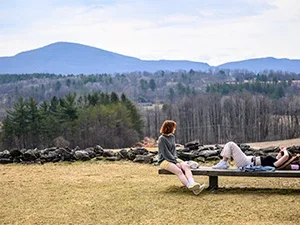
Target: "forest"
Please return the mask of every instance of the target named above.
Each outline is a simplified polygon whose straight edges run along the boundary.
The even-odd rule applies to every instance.
[[[215,69],[207,71],[157,71],[156,73],[138,72],[123,74],[59,75],[53,74],[0,74],[0,94],[1,148],[40,148],[58,145],[88,147],[98,144],[106,148],[120,148],[133,146],[145,136],[157,138],[159,134],[159,129],[164,119],[174,119],[178,125],[176,136],[178,143],[185,143],[191,141],[197,141],[202,144],[223,143],[230,140],[241,142],[266,141],[299,137],[300,95],[300,74],[290,73],[279,71],[264,71],[258,74],[249,71],[239,70],[232,71]]]
[[[142,128],[143,123],[136,107],[129,101],[123,93],[120,99],[117,94],[113,92],[109,95],[107,94],[94,92],[94,93],[83,96],[77,98],[76,94],[69,94],[62,98],[53,97],[49,103],[44,101],[40,104],[32,98],[26,99],[20,97],[12,109],[8,110],[7,115],[3,121],[2,130],[2,146],[8,148],[16,147],[20,149],[25,148],[41,148],[55,145],[60,146],[77,147],[75,146],[86,147],[94,146],[100,143],[104,146],[111,148],[123,147],[138,142],[142,137]]]

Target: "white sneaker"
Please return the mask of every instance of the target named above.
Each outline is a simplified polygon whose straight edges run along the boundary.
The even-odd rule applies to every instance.
[[[193,192],[195,195],[199,195],[205,188],[205,184],[201,184],[203,185],[200,185],[199,189],[193,190]]]
[[[211,167],[214,169],[228,169],[229,167],[229,165],[227,161],[221,160],[219,163]]]
[[[188,186],[188,189],[193,191],[199,189],[200,188],[200,184],[195,182],[196,183],[191,184],[193,185]]]

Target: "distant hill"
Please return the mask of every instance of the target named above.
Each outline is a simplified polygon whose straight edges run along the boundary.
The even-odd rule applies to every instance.
[[[218,68],[229,69],[245,69],[250,71],[259,72],[265,70],[278,70],[291,72],[300,73],[300,60],[281,59],[277,59],[272,57],[267,57],[265,58],[260,58],[244,60],[243,61],[229,62],[218,66]]]
[[[159,70],[166,70],[173,71],[184,70],[188,71],[192,69],[205,71],[205,70],[216,67],[212,67],[206,63],[181,60],[144,60],[119,54],[93,47],[75,43],[63,42],[57,42],[38,49],[22,52],[14,56],[8,57],[0,57],[0,74],[4,74],[40,73],[69,74],[84,74],[107,73],[142,71],[155,72]],[[265,70],[279,70],[300,73],[300,60],[278,59],[270,57],[268,58],[260,58],[226,63],[218,66],[216,68],[233,69],[246,69],[250,71],[259,72]]]
[[[127,56],[80,44],[65,42],[57,42],[38,49],[23,52],[11,57],[0,57],[0,73],[6,73],[10,74],[15,73],[44,73],[67,74],[81,74],[104,73],[142,71],[155,72],[159,70],[163,70],[176,71],[181,69],[186,70],[194,69],[195,70],[207,70],[210,66],[206,63],[176,60],[161,60],[157,61],[151,60],[141,60],[137,58]]]

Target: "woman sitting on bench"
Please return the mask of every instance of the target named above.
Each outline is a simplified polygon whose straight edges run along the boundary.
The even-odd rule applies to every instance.
[[[176,129],[176,122],[171,120],[166,120],[162,125],[160,131],[161,134],[158,140],[158,154],[160,166],[161,168],[169,171],[177,175],[182,184],[192,191],[196,196],[205,188],[205,184],[201,185],[195,182],[192,173],[188,164],[177,157],[174,133]]]
[[[222,159],[219,163],[213,166],[212,168],[217,169],[225,169],[229,168],[228,160],[232,157],[233,158],[235,162],[237,167],[242,167],[250,165],[257,166],[271,166],[277,168],[279,168],[289,160],[291,156],[290,155],[286,148],[282,148],[276,157],[277,158],[270,156],[249,156],[245,155],[238,145],[236,143],[232,142],[227,142],[229,143],[226,143],[221,153]],[[290,169],[295,170],[299,170],[299,165],[295,164],[295,165],[291,164],[293,165],[290,165]]]

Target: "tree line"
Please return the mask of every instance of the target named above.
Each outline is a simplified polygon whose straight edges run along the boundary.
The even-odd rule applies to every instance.
[[[12,109],[8,110],[7,115],[3,121],[1,134],[2,148],[42,148],[61,144],[71,147],[79,146],[83,148],[93,146],[100,144],[104,147],[109,148],[123,147],[132,146],[143,137],[143,122],[138,110],[134,104],[123,94],[119,97],[114,91],[110,94],[95,92],[94,93],[81,96],[75,94],[68,94],[63,98],[52,97],[50,102],[43,101],[40,105],[34,98],[25,99],[20,97]]]
[[[209,144],[224,143],[232,140],[238,142],[254,142],[296,138],[300,136],[300,100],[298,96],[292,96],[280,99],[276,99],[263,95],[244,92],[245,93],[237,93],[229,95],[213,94],[205,94],[196,96],[192,98],[184,98],[174,104],[164,104],[161,108],[158,106],[151,109],[144,110],[146,121],[146,135],[154,135],[158,137],[159,128],[162,122],[166,119],[172,119],[176,121],[178,125],[176,132],[177,142],[184,143],[195,140],[202,144]]]
[[[245,90],[252,93],[258,93],[266,95],[272,98],[274,98],[278,99],[284,97],[286,93],[287,88],[292,86],[292,80],[287,81],[283,80],[279,82],[277,80],[273,81],[261,80],[257,79],[256,81],[244,82],[230,82],[209,84],[206,89],[206,92],[211,93],[215,93],[226,94],[224,95],[234,92],[242,92]]]
[[[259,75],[249,71],[239,70],[232,71],[216,69],[207,71],[157,71],[156,73],[138,72],[123,74],[102,74],[80,75],[28,74],[0,75],[0,117],[2,121],[2,130],[1,135],[3,148],[28,148],[50,146],[58,142],[64,142],[71,146],[77,146],[84,147],[98,144],[108,148],[130,147],[143,138],[143,134],[152,137],[158,137],[161,124],[166,119],[174,119],[178,122],[177,140],[182,143],[197,139],[203,144],[224,142],[230,140],[241,142],[260,141],[299,137],[299,104],[298,96],[300,92],[299,86],[300,74],[290,73],[279,71],[265,71]],[[152,106],[139,106],[141,102],[151,102]]]
[[[59,75],[43,73],[25,74],[4,74],[0,75],[0,121],[6,113],[6,109],[13,107],[19,96],[26,98],[32,97],[39,102],[46,101],[50,101],[53,96],[60,98],[64,97],[69,93],[75,93],[79,96],[96,92],[100,92],[109,93],[114,92],[120,95],[123,93],[132,101],[136,103],[142,103],[146,102],[155,103],[166,103],[170,101],[174,103],[186,96],[193,96],[200,95],[206,92],[208,85],[219,84],[223,83],[228,84],[233,82],[242,83],[249,83],[258,80],[257,84],[262,86],[265,81],[271,82],[278,81],[278,86],[282,81],[293,82],[300,79],[300,74],[290,73],[279,71],[264,71],[260,74],[256,74],[250,71],[240,70],[225,70],[216,68],[205,71],[158,71],[154,73],[142,72],[138,71],[129,73],[74,75]],[[284,89],[284,95],[289,93],[296,94],[300,93],[299,88],[294,88],[297,86],[293,85]],[[216,92],[220,91],[228,92],[228,89],[225,84],[222,90],[218,88]],[[248,91],[254,86],[250,85]],[[276,88],[280,95],[280,89]],[[232,84],[230,88],[235,88]]]
[[[53,96],[60,98],[64,98],[69,93],[76,93],[78,96],[95,92],[100,92],[109,93],[114,92],[120,95],[123,93],[132,101],[136,103],[141,103],[148,102],[152,103],[159,102],[165,102],[170,100],[174,102],[184,96],[190,96],[204,92],[206,87],[207,83],[212,82],[232,80],[234,78],[227,74],[220,76],[219,73],[212,71],[178,71],[174,72],[168,71],[157,71],[156,73],[140,72],[136,72],[120,74],[100,74],[78,75],[65,75],[43,74],[4,74],[0,75],[0,121],[6,113],[6,109],[13,107],[19,96],[26,98],[32,97],[39,102],[46,101],[50,101]]]

